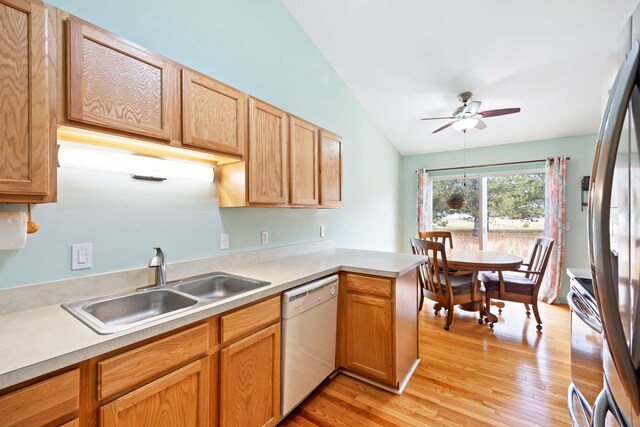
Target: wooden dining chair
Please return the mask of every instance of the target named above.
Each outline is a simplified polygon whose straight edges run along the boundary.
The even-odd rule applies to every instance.
[[[418,237],[423,240],[428,240],[443,243],[444,246],[453,249],[453,242],[452,233],[449,231],[424,231],[418,233]],[[471,277],[474,274],[471,272],[458,270],[451,268],[448,270],[449,274],[467,276]]]
[[[553,239],[543,237],[539,237],[535,241],[529,262],[521,265],[520,269],[504,273],[500,272],[482,273],[482,280],[486,293],[486,311],[490,312],[491,299],[519,302],[525,304],[526,316],[530,317],[530,304],[537,322],[536,328],[539,332],[542,328],[542,323],[538,309],[538,295],[544,276],[553,246]],[[501,314],[504,304],[498,309]],[[493,323],[489,326],[493,328]]]
[[[477,283],[473,285],[473,278],[466,276],[451,276],[449,272],[444,244],[440,242],[410,238],[413,254],[428,256],[428,261],[419,266],[419,278],[421,293],[419,304],[419,312],[422,308],[425,297],[436,302],[434,306],[434,315],[438,315],[443,307],[447,312],[447,317],[444,329],[448,331],[453,319],[454,306],[462,304],[474,303],[478,306],[479,316],[478,323],[482,324],[484,310],[483,306],[484,294]]]
[[[434,241],[442,243],[446,246],[448,245],[449,249],[453,249],[453,244],[452,233],[449,231],[425,231],[417,233],[420,239]]]

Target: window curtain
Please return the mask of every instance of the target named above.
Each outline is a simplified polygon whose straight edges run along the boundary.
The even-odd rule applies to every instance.
[[[556,157],[547,159],[546,166],[545,199],[545,236],[554,240],[554,244],[547,267],[547,272],[539,294],[539,299],[550,304],[558,301],[563,276],[565,256],[565,238],[566,216],[565,191],[566,187],[566,170],[567,160],[566,156]]]
[[[430,187],[428,183],[428,173],[425,169],[421,169],[416,172],[417,176],[417,219],[416,238],[418,232],[429,230],[430,226],[428,218],[428,214],[430,195],[429,196]]]

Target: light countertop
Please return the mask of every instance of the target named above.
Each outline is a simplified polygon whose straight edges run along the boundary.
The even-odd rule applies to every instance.
[[[56,304],[7,314],[0,316],[0,389],[4,388],[160,334],[259,300],[313,280],[341,271],[369,274],[394,278],[403,275],[421,263],[424,257],[408,254],[333,248],[296,256],[292,256],[246,266],[238,266],[221,270],[228,273],[271,282],[269,286],[219,302],[197,308],[188,312],[178,314],[123,332],[107,335],[99,335]],[[251,264],[251,256],[247,256],[247,263]]]

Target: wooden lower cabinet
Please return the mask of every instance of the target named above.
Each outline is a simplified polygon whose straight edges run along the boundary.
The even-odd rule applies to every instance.
[[[351,273],[342,273],[340,279],[339,298],[337,363],[348,371],[398,390],[411,374],[418,361],[417,300],[418,293],[415,270],[411,270],[399,278],[390,278]]]
[[[209,367],[207,356],[186,366],[176,370],[109,403],[100,408],[100,426],[105,427],[141,426],[158,427],[191,426],[195,427],[208,425]]]
[[[224,348],[220,352],[220,427],[233,426],[246,427],[263,426],[273,426],[279,421],[280,409],[280,324],[277,323]]]
[[[352,293],[348,292],[346,296],[346,334],[348,343],[345,362],[347,368],[364,374],[388,383],[393,383],[393,366],[392,303],[390,298]]]
[[[65,423],[61,419],[68,419],[73,413],[78,411],[80,403],[80,369],[74,369],[69,371],[16,390],[0,397],[0,426],[34,426],[49,425],[58,420],[57,426]]]

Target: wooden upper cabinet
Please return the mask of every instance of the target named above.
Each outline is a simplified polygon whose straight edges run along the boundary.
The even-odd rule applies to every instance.
[[[164,58],[126,40],[74,18],[69,18],[67,30],[68,94],[67,110],[69,120],[137,135],[155,138],[166,141],[171,141],[179,130],[179,103],[177,98],[179,89],[179,76],[177,66]]]
[[[0,0],[0,201],[43,201],[50,192],[55,190],[55,167],[52,162],[55,155],[55,115],[51,103],[55,95],[55,71],[50,62],[49,43],[55,39],[49,20],[49,10],[42,5],[23,0]]]
[[[189,146],[242,156],[245,150],[246,120],[246,97],[243,92],[223,84],[211,78],[188,69],[182,69],[182,125],[183,133],[182,144]]]
[[[319,201],[318,190],[318,138],[319,128],[312,124],[294,117],[290,117],[289,151],[290,195],[290,202],[292,205],[309,206],[317,206]]]
[[[338,208],[342,206],[342,138],[339,136],[325,130],[320,130],[320,147],[319,151],[320,169],[320,206],[327,207]]]
[[[249,149],[248,154],[249,160],[248,181],[249,203],[280,205],[288,203],[287,142],[287,114],[283,111],[251,97],[249,103]]]

